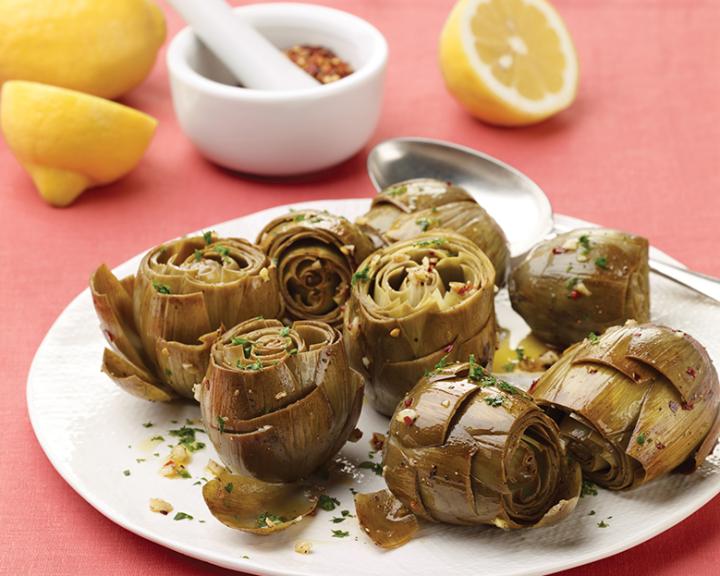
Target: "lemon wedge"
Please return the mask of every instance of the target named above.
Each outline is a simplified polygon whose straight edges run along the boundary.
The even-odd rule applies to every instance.
[[[570,106],[576,95],[578,80],[578,63],[572,40],[560,16],[546,0],[460,0],[453,9],[442,31],[440,42],[440,65],[448,90],[472,115],[491,124],[511,126],[527,125],[541,121]]]
[[[10,149],[29,174],[43,199],[55,206],[68,206],[87,188],[114,182],[132,170],[141,159],[155,132],[157,121],[144,113],[108,100],[78,92],[37,83],[21,81],[9,81],[4,84],[0,98],[0,126]]]

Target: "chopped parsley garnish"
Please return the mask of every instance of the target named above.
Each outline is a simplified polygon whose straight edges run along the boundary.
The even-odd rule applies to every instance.
[[[336,507],[340,505],[340,501],[335,498],[323,494],[319,496],[318,505],[322,510],[331,511],[335,509]]]
[[[203,238],[205,242],[207,245],[211,244],[213,240],[212,235],[212,231],[207,231],[203,233]]]
[[[244,347],[243,348],[243,356],[248,359],[252,350],[253,342],[247,339],[239,337],[233,337],[230,344]],[[240,367],[239,361],[237,366]]]
[[[270,527],[276,524],[282,523],[286,521],[284,517],[273,514],[268,512],[265,512],[257,516],[257,527],[261,528],[265,528]]]
[[[503,398],[499,396],[494,396],[496,397],[487,397],[484,399],[485,403],[492,407],[498,407],[503,405]]]
[[[419,241],[413,244],[413,246],[418,248],[427,247],[433,247],[440,248],[445,244],[446,240],[443,238],[434,238],[432,239]]]
[[[262,370],[263,366],[262,362],[258,359],[256,361],[248,365],[244,366],[238,366],[241,368],[247,370],[257,371]]]
[[[217,419],[218,428],[221,434],[222,432],[223,434],[225,427],[225,418],[221,416],[218,416]]]
[[[150,441],[153,442],[155,441],[162,442],[164,441],[164,437],[160,435],[156,435],[158,436],[153,436]]]
[[[153,423],[150,421],[143,423],[143,427],[148,428],[153,426]]]
[[[587,338],[592,345],[598,344],[600,340],[598,335],[594,332],[590,332],[587,337]]]
[[[304,221],[306,217],[304,213],[303,215],[302,213],[294,216],[293,221],[296,222],[300,222]]]
[[[332,536],[338,538],[343,538],[349,536],[349,532],[348,531],[338,530],[332,530]]]
[[[368,469],[374,472],[377,476],[382,476],[383,468],[382,464],[369,461],[363,461],[357,465],[358,468],[363,469]]]
[[[177,471],[178,475],[183,478],[185,479],[189,479],[192,477],[190,473],[185,467],[181,466],[177,469]]]
[[[592,516],[596,514],[596,511],[595,510],[591,510],[588,514],[590,516]]]
[[[332,520],[333,523],[338,523],[342,522],[348,518],[351,518],[355,516],[351,514],[349,510],[342,510],[341,512],[341,516],[339,517],[333,517]]]
[[[523,348],[522,347],[518,347],[515,351],[518,361],[522,361],[525,357],[525,352]]]
[[[604,520],[596,524],[600,528],[605,528],[609,527],[609,526],[608,522],[607,524]]]
[[[232,483],[228,483],[224,486],[224,490],[228,493],[232,493],[234,486]]]
[[[640,445],[642,446],[643,445],[646,443],[646,437],[644,433],[640,433],[636,438],[636,442]]]
[[[223,257],[227,257],[228,256],[230,251],[228,247],[222,246],[215,246],[214,249],[217,252]]]
[[[298,349],[296,348],[291,348],[291,349],[287,351],[289,355],[297,355],[298,351]]]
[[[433,219],[425,218],[424,217],[416,220],[415,222],[420,228],[423,232],[428,230],[433,224],[434,223]]]
[[[144,458],[136,458],[136,463],[142,463],[146,461],[146,459]]]
[[[179,444],[183,445],[188,451],[193,452],[197,451],[205,447],[205,443],[196,440],[196,432],[204,432],[202,429],[183,426],[181,428],[169,431],[170,435],[179,438]]]
[[[194,252],[194,259],[196,262],[200,262],[201,261],[203,256],[203,252],[201,250],[197,249],[195,249]]]
[[[288,337],[290,332],[290,329],[287,325],[280,330],[279,335],[282,337]]]
[[[606,256],[602,256],[597,258],[596,257],[595,262],[596,266],[601,267],[599,268],[607,269],[608,265],[608,262]]]
[[[511,361],[504,365],[503,368],[505,372],[513,372],[515,369],[516,365],[515,363]]]
[[[496,386],[499,389],[509,394],[516,394],[520,392],[518,388],[505,381],[498,380]]]
[[[396,185],[398,186],[393,186],[387,189],[384,193],[389,196],[393,197],[405,194],[407,191],[407,185]]]
[[[598,491],[596,485],[589,481],[583,479],[581,493],[581,497],[588,496],[598,496]]]
[[[131,473],[129,469],[125,469],[124,471],[123,469],[123,475],[126,476],[126,477],[131,475]]]
[[[361,270],[356,271],[353,275],[351,280],[351,284],[354,285],[360,281],[364,282],[369,280],[369,267],[367,266]]]
[[[590,238],[588,235],[581,235],[578,241],[581,246],[582,246],[583,250],[583,254],[585,254],[589,253],[591,249],[591,245]]]
[[[160,283],[155,281],[153,281],[153,287],[158,293],[167,295],[171,294],[171,290],[170,287],[165,284]]]
[[[177,521],[184,520],[193,520],[193,516],[189,514],[182,512],[177,512],[173,519],[173,520]]]
[[[581,280],[577,277],[573,277],[567,280],[565,285],[568,290],[573,290],[575,287],[580,281]]]
[[[474,354],[469,354],[469,366],[468,379],[475,381],[480,381],[485,378],[487,374],[485,370],[481,365],[477,363]]]

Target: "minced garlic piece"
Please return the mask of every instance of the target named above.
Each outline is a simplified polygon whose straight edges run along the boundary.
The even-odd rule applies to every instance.
[[[592,295],[592,293],[589,289],[584,283],[583,281],[579,281],[574,287],[576,291],[584,296],[588,296]]]
[[[445,408],[447,408],[450,406],[450,402],[448,399],[441,401],[441,406]]]
[[[295,543],[294,549],[296,553],[302,554],[306,555],[312,553],[312,545],[310,542],[303,541]]]
[[[410,407],[405,409],[401,410],[397,413],[396,418],[397,421],[402,422],[408,425],[412,424],[418,417],[418,412]]]
[[[348,255],[353,255],[355,250],[355,246],[351,244],[347,244],[342,246],[341,246],[340,250],[343,254]]]
[[[270,280],[269,273],[266,267],[264,267],[260,270],[259,274],[260,278],[265,282],[269,282]]]
[[[391,337],[395,338],[399,337],[400,333],[400,329],[396,327],[391,330],[389,334],[390,334]]]
[[[287,392],[283,391],[281,391],[275,395],[275,399],[279,400],[287,396]]]
[[[161,514],[166,515],[173,511],[173,506],[168,502],[162,499],[158,498],[151,498],[149,503],[150,511]]]
[[[570,238],[565,241],[561,247],[565,250],[576,250],[578,246],[578,241],[579,240]]]
[[[177,464],[183,465],[189,462],[190,458],[190,453],[183,444],[177,444],[172,448],[170,456],[170,460],[174,461]]]
[[[225,472],[225,468],[214,460],[210,459],[206,465],[206,469],[214,476],[218,476]]]

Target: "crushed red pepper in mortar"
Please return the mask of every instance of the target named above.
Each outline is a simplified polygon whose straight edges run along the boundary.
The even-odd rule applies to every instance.
[[[348,63],[341,59],[331,50],[322,46],[306,45],[296,45],[285,51],[286,55],[297,65],[320,82],[324,84],[330,83],[341,79],[353,73],[353,69]]]

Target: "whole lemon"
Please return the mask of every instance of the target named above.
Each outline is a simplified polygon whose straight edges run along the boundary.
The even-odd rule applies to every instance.
[[[145,79],[154,64],[158,51],[165,38],[165,23],[162,11],[150,0],[0,0],[0,83],[10,80],[30,80],[72,89],[107,98],[116,98],[126,93]]]

